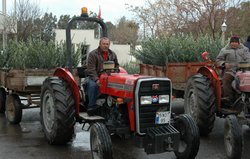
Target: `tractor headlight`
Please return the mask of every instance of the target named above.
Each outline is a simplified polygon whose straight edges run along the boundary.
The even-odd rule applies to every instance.
[[[140,103],[143,105],[147,104],[151,104],[152,102],[152,97],[150,96],[141,96],[140,99]]]
[[[169,95],[159,95],[159,103],[169,103]]]

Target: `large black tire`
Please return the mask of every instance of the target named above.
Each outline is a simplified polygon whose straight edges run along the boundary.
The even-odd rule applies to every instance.
[[[194,159],[196,156],[198,152],[200,143],[200,139],[199,130],[195,122],[191,116],[187,114],[183,114],[176,118],[174,125],[176,129],[180,132],[180,142],[177,150],[174,150],[174,152],[177,158],[180,159]]]
[[[188,79],[187,86],[185,90],[184,99],[184,107],[185,113],[190,114],[196,122],[199,128],[199,131],[202,136],[205,136],[209,134],[212,130],[214,126],[215,119],[215,115],[216,101],[214,90],[212,85],[210,79],[200,74],[197,74]]]
[[[7,96],[6,103],[6,112],[5,110],[7,120],[12,124],[19,124],[21,122],[22,118],[22,104],[20,99],[18,95],[14,94],[11,94]]]
[[[243,139],[242,128],[237,119],[235,115],[228,115],[225,121],[224,128],[224,140],[225,150],[228,158],[231,159],[241,159],[243,147]]]
[[[111,139],[109,133],[107,129],[103,123],[97,123],[99,122],[95,123],[91,126],[90,135],[90,143],[91,149],[92,159],[113,159],[112,144]]]
[[[5,108],[6,104],[5,105],[6,101],[6,93],[4,89],[2,88],[0,88],[0,113],[4,113],[5,112]]]
[[[59,77],[48,77],[43,83],[41,93],[41,122],[45,136],[48,141],[48,143],[53,144],[65,144],[71,140],[74,135],[74,127],[76,119],[75,118],[75,102],[73,96],[73,94],[68,83],[63,80],[58,78]]]

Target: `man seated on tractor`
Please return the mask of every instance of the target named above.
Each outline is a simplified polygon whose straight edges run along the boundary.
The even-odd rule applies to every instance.
[[[97,107],[96,103],[97,97],[99,93],[99,88],[100,84],[99,77],[102,70],[104,61],[114,61],[115,67],[115,68],[119,68],[119,64],[118,61],[117,56],[113,51],[109,49],[110,45],[110,40],[106,37],[104,37],[100,39],[98,48],[90,52],[88,56],[87,65],[87,76],[88,76],[86,88],[88,97],[88,108],[87,112],[89,116],[94,115],[94,113]]]
[[[237,36],[232,36],[229,43],[223,48],[221,50],[219,54],[216,59],[216,62],[218,66],[222,69],[222,78],[223,96],[222,101],[224,105],[228,106],[232,106],[234,102],[235,96],[233,89],[231,84],[235,77],[237,66],[239,62],[250,62],[250,54],[247,47],[240,43],[240,38]]]

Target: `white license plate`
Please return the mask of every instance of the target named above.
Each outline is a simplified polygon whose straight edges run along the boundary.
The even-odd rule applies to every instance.
[[[171,115],[170,111],[166,111],[164,112],[156,112],[156,116],[155,121],[156,124],[164,124],[169,123]]]

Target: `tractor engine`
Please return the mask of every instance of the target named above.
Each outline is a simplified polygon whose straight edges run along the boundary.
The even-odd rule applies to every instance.
[[[141,79],[138,79],[135,90],[134,94],[135,100],[134,104],[135,106],[135,114],[136,128],[136,132],[141,135],[146,133],[147,128],[152,127],[157,127],[158,125],[165,124],[169,123],[170,117],[170,106],[171,88],[171,84],[170,80],[167,81],[160,78],[153,78],[155,79],[149,78],[145,78]],[[168,118],[161,118],[161,116],[168,116]],[[159,114],[161,113],[159,112],[163,113],[165,114]],[[158,115],[159,117],[156,116]]]
[[[245,111],[247,114],[250,113],[250,71],[245,71],[246,70],[242,71],[239,71],[236,73],[236,77],[232,84],[233,87],[236,92],[240,95],[241,101],[240,101],[243,106],[244,104],[245,110]]]
[[[250,71],[238,71],[236,74],[236,88],[241,92],[250,92]]]

